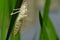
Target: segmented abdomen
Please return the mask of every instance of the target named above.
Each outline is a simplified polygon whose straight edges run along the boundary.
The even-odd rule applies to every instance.
[[[19,31],[19,29],[20,31],[23,23],[23,19],[28,16],[27,15],[26,12],[27,14],[27,4],[28,6],[27,2],[24,2],[21,7],[19,11],[19,14],[16,20],[14,30],[14,36],[16,36]]]
[[[21,28],[23,21],[21,20],[16,20],[16,23],[14,29],[14,36],[18,35],[17,34],[21,29]]]

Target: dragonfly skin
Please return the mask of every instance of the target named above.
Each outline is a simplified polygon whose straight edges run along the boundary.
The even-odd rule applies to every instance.
[[[20,31],[23,23],[23,19],[28,16],[26,15],[27,11],[27,6],[28,8],[27,4],[28,6],[27,2],[23,2],[25,3],[22,3],[21,8],[17,9],[13,9],[16,10],[20,10],[16,12],[11,14],[12,15],[18,13],[19,13],[14,26],[14,36],[16,36],[19,31],[19,29]]]

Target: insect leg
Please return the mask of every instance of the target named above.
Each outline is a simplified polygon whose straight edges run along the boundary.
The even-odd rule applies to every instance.
[[[16,9],[13,9],[13,11],[20,10],[20,8]]]
[[[18,12],[12,13],[9,15],[13,15],[19,13],[20,13],[20,11],[16,11]]]
[[[20,20],[22,20],[28,16],[26,15],[20,15]]]

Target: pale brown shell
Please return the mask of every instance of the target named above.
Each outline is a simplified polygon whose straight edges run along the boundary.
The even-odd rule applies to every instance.
[[[14,28],[14,36],[16,36],[19,31],[20,29],[21,31],[21,27],[23,22],[22,20],[18,21],[17,21]]]
[[[16,20],[14,28],[14,36],[16,36],[19,31],[19,29],[20,31],[23,23],[24,18],[28,15],[24,14],[27,12],[27,4],[28,3],[24,2],[21,7],[19,11],[20,12]]]

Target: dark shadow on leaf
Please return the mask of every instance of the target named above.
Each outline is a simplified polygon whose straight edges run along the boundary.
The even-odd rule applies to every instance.
[[[40,10],[39,13],[39,18],[41,27],[42,29],[43,24],[43,20]]]

